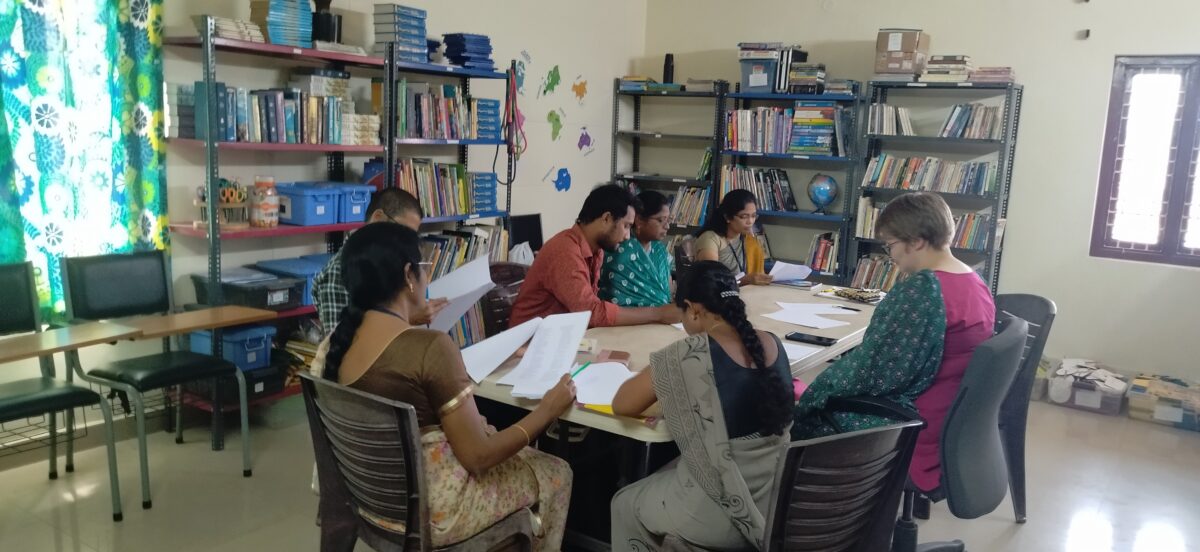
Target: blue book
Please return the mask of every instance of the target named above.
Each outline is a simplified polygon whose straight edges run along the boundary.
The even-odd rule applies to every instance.
[[[281,142],[278,124],[277,105],[277,98],[273,92],[268,91],[262,95],[265,99],[266,107],[267,132],[268,142],[277,143]]]
[[[378,3],[374,5],[374,16],[378,18],[383,15],[394,15],[422,19],[427,19],[427,14],[426,10],[395,4]]]
[[[208,119],[209,110],[207,90],[205,81],[196,81],[194,85],[195,97],[195,134],[197,139],[204,140],[208,137],[210,129]],[[225,84],[217,81],[214,85],[216,104],[214,110],[216,117],[216,126],[214,132],[214,139],[220,141],[224,139],[224,130],[227,120],[227,116],[225,107],[226,103]]]
[[[390,33],[399,34],[418,35],[424,38],[427,34],[427,29],[424,22],[416,22],[399,20],[392,22],[381,22],[377,20],[374,24],[374,29],[376,33]],[[377,37],[376,42],[381,42]]]
[[[428,50],[427,39],[423,36],[412,34],[407,34],[385,33],[376,32],[376,43],[390,42],[394,42],[401,45]]]
[[[225,98],[224,107],[225,111],[224,140],[226,141],[233,142],[237,140],[236,123],[236,89],[232,88],[225,88]]]
[[[297,143],[297,101],[294,99],[284,99],[285,126],[285,142],[291,144]]]
[[[248,142],[250,138],[249,128],[250,122],[249,94],[246,88],[240,87],[236,89],[236,96],[237,100],[236,107],[236,141]]]

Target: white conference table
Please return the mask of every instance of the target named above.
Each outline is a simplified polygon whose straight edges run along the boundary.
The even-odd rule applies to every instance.
[[[837,343],[791,365],[792,374],[809,383],[827,362],[859,344],[874,310],[872,306],[815,296],[813,291],[775,285],[742,287],[740,291],[752,324],[757,328],[774,333],[782,339],[785,334],[795,331],[838,339]],[[650,354],[686,336],[686,332],[664,323],[634,326],[597,328],[588,329],[585,337],[597,340],[598,348],[631,353],[630,369],[640,370],[648,365]],[[647,443],[658,443],[672,440],[664,424],[650,424],[644,419],[612,415],[576,406],[559,418],[565,421]],[[803,327],[761,316],[779,310],[777,302],[835,304],[860,309],[860,313],[847,310],[845,315],[827,315],[831,318],[846,321],[848,325],[822,330]],[[477,386],[476,396],[529,410],[534,409],[539,401],[513,398],[510,386],[503,386],[496,383],[517,364],[516,358],[510,358],[493,373]],[[590,360],[592,355],[580,355],[579,361]]]

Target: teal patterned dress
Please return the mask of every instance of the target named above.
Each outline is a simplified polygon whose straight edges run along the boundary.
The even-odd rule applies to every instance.
[[[620,306],[643,307],[660,306],[671,302],[670,278],[672,259],[662,241],[652,241],[648,253],[636,237],[632,237],[619,245],[617,251],[606,254],[599,283],[599,295],[602,300],[610,301]]]
[[[946,328],[946,311],[939,281],[932,271],[922,271],[898,283],[875,310],[861,345],[844,356],[817,377],[811,386],[804,392],[794,410],[793,440],[810,439],[836,433],[822,415],[829,399],[868,396],[889,399],[915,411],[914,400],[931,385],[942,361]],[[881,417],[855,413],[831,412],[832,416],[845,432],[855,431],[888,424],[894,421]]]

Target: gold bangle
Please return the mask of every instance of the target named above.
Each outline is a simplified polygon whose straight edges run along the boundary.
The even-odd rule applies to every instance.
[[[514,427],[521,431],[521,432],[526,438],[526,446],[530,445],[532,441],[529,433],[523,427],[518,424],[520,423],[514,423],[512,427]]]

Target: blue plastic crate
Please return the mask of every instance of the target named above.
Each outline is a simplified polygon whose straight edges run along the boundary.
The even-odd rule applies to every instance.
[[[778,60],[772,59],[744,59],[740,61],[741,71],[741,92],[768,93],[773,92],[778,64]]]
[[[222,357],[238,366],[243,371],[255,370],[269,365],[273,337],[278,330],[272,326],[248,326],[235,329],[222,330]],[[212,336],[210,329],[190,333],[190,350],[196,353],[211,354]]]
[[[281,276],[306,280],[301,299],[301,305],[313,305],[313,280],[323,269],[325,265],[318,262],[301,258],[285,259],[258,262],[256,267],[263,271]]]
[[[284,224],[306,226],[333,224],[338,223],[338,211],[341,194],[339,190],[330,188],[316,187],[299,183],[283,183],[276,186],[280,199],[280,222]]]
[[[369,214],[367,209],[376,188],[372,185],[340,183],[333,185],[342,191],[342,195],[339,210],[339,222],[345,223],[356,222],[364,222]]]

